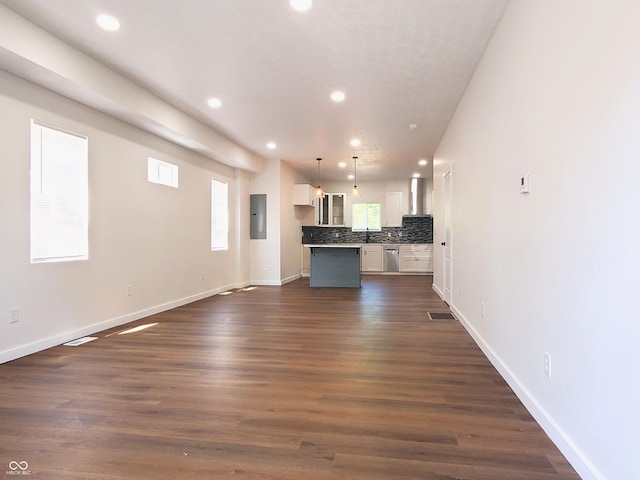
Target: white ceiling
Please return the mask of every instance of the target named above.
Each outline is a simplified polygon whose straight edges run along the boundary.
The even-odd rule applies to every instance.
[[[322,157],[322,178],[329,180],[345,180],[347,171],[338,169],[337,162],[346,160],[352,171],[352,156],[357,155],[359,181],[407,178],[416,171],[429,175],[416,161],[422,158],[430,159],[506,5],[508,0],[314,0],[312,10],[302,13],[291,10],[288,0],[0,0],[0,3],[115,70],[259,156],[287,160],[313,180],[316,174],[316,157]],[[122,28],[113,34],[96,27],[95,16],[106,12],[119,18]],[[328,98],[333,90],[344,90],[347,99],[338,105]],[[220,97],[224,106],[214,110],[207,106],[208,97]],[[348,144],[351,138],[360,138],[363,144],[356,149]],[[275,150],[265,148],[270,140],[278,144]]]

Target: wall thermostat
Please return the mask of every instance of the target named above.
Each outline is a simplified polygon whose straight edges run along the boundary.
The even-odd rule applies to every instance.
[[[530,187],[530,176],[531,175],[527,174],[520,178],[520,193],[522,194],[529,193]]]

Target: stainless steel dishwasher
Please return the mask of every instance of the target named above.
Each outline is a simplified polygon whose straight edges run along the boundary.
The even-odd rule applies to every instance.
[[[383,246],[383,272],[399,272],[399,247],[394,245]]]

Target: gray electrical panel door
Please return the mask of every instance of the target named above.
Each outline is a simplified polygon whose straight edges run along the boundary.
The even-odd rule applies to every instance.
[[[250,194],[250,239],[267,239],[267,233],[266,228],[267,222],[266,215],[267,211],[267,207],[266,203],[267,199],[266,194]]]

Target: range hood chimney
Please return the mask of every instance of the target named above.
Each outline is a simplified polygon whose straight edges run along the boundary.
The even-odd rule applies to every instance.
[[[424,178],[410,178],[409,199],[409,215],[425,215],[426,188],[426,183]]]

